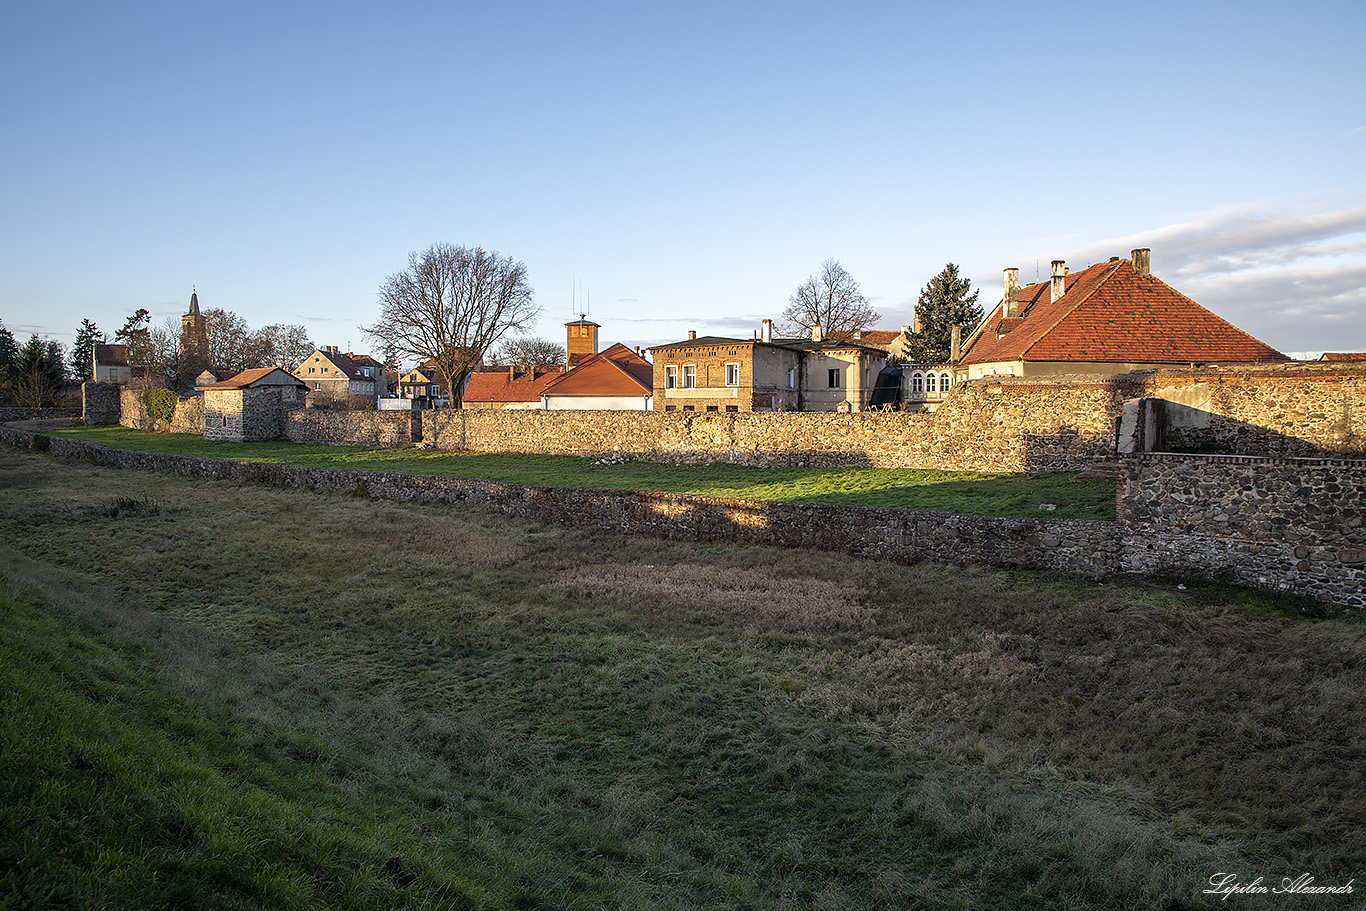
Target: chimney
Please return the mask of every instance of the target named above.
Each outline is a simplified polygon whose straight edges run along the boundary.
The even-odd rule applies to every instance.
[[[688,340],[696,340],[696,330],[688,330]]]
[[[950,363],[957,363],[961,357],[962,333],[962,325],[954,323],[951,328],[951,342]]]
[[[1065,277],[1067,273],[1064,260],[1054,260],[1051,264],[1051,283],[1050,302],[1055,302],[1065,294]]]
[[[772,319],[762,319],[760,339],[763,343],[772,344]]]
[[[1150,258],[1151,252],[1149,248],[1140,248],[1132,250],[1131,254],[1133,267],[1135,274],[1139,276],[1148,276],[1150,273]]]
[[[918,335],[922,332],[922,322],[918,316],[914,318],[911,330],[913,334]],[[903,335],[905,332],[907,327],[903,327]]]
[[[812,325],[811,336],[812,341],[819,342],[823,340],[822,327],[818,322]]]
[[[1019,316],[1019,303],[1018,299],[1019,281],[1019,268],[1008,268],[1003,271],[1003,299],[1002,314],[1003,318],[1014,318]]]
[[[854,330],[852,337],[853,342],[861,342],[862,338],[862,330]]]

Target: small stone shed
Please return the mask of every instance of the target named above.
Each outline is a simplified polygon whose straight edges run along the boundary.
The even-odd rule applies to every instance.
[[[203,387],[205,431],[205,440],[236,442],[268,441],[283,438],[286,411],[304,407],[308,386],[303,382],[277,366],[244,371],[225,381]]]

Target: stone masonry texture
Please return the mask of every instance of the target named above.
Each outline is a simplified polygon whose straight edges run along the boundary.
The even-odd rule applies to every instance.
[[[1353,608],[1366,607],[1366,548],[1362,548],[1360,523],[1347,514],[1360,501],[1365,460],[1223,460],[1202,456],[1138,456],[1121,465],[1117,522],[986,517],[911,510],[734,500],[638,491],[543,488],[475,480],[223,461],[164,454],[116,451],[88,443],[0,427],[0,442],[32,450],[40,440],[52,454],[120,468],[173,472],[212,479],[248,480],[283,486],[353,492],[384,499],[471,503],[501,514],[537,521],[685,540],[724,540],[804,548],[903,562],[930,560],[1060,571],[1096,578],[1131,572],[1186,575],[1305,595]],[[1229,520],[1246,513],[1247,522]]]

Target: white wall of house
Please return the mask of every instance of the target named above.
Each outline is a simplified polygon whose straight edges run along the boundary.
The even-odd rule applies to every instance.
[[[653,397],[644,395],[628,396],[560,396],[543,396],[543,407],[547,410],[651,410]]]

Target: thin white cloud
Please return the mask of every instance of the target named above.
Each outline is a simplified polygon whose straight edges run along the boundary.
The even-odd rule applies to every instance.
[[[1190,221],[1098,242],[1069,251],[1065,258],[1073,270],[1143,246],[1152,249],[1152,270],[1158,277],[1251,334],[1283,350],[1366,350],[1366,206],[1304,213],[1257,202],[1205,213]]]

